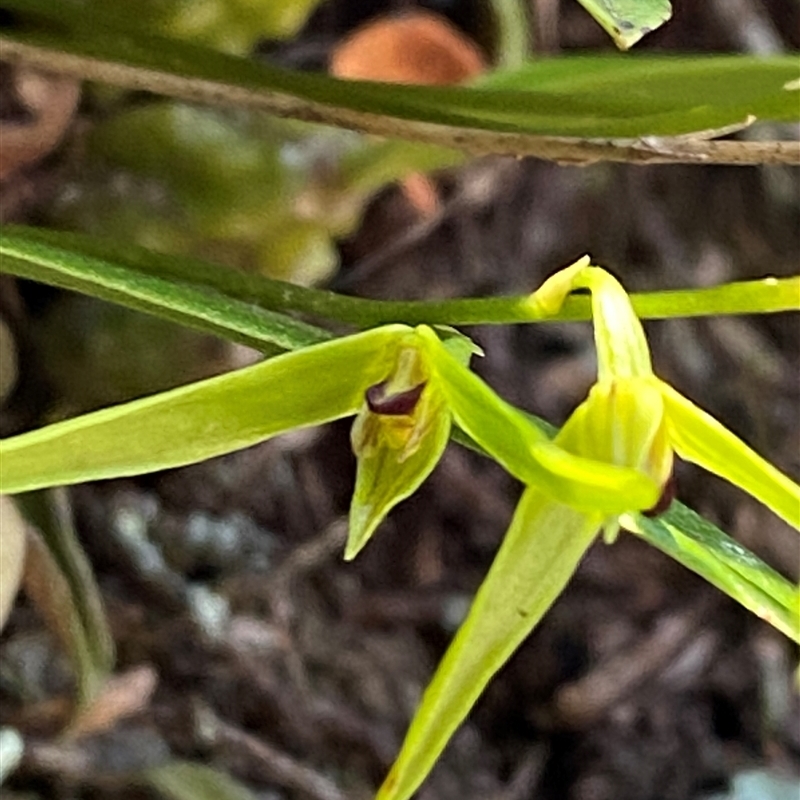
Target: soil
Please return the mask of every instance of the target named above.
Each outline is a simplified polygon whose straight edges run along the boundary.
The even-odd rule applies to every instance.
[[[129,774],[176,758],[202,762],[242,780],[261,800],[331,800],[369,797],[395,756],[416,703],[496,552],[521,489],[494,464],[453,444],[427,484],[394,512],[356,562],[343,562],[344,523],[354,471],[347,424],[335,424],[184,469],[77,487],[70,492],[78,530],[100,583],[117,647],[117,672],[143,667],[158,678],[148,704],[106,729],[65,742],[57,736],[69,687],[58,646],[26,599],[21,597],[0,642],[0,723],[15,725],[32,747],[7,786],[15,798],[149,798],[154,790],[134,785]],[[419,800],[696,800],[726,789],[740,770],[764,767],[800,774],[800,701],[790,688],[798,651],[776,632],[688,571],[625,533],[614,546],[594,545],[562,597],[484,694],[418,795]],[[350,293],[373,297],[422,298],[531,291],[550,273],[586,252],[614,271],[631,291],[691,286],[796,272],[800,245],[798,172],[790,168],[561,166],[530,160],[486,158],[437,176],[440,210],[422,220],[397,187],[388,187],[370,204],[359,232],[340,244],[342,267],[332,284]],[[657,372],[790,474],[800,476],[799,328],[794,315],[648,323]],[[482,327],[469,332],[487,352],[476,368],[497,391],[513,402],[559,424],[593,382],[595,363],[588,325]],[[678,496],[797,581],[800,549],[795,533],[743,494],[686,463],[677,467]],[[28,427],[56,400],[38,370],[31,331],[52,295],[33,286],[6,283],[1,311],[12,323],[23,353],[21,382],[5,411],[3,433]],[[715,3],[675,2],[675,21],[647,39],[642,48],[728,50],[746,47],[748,30],[730,22]],[[33,222],[47,218],[65,158],[81,157],[69,150],[18,175],[3,219]],[[337,37],[382,3],[327,2],[296,43],[268,49],[277,60],[301,61],[306,44]],[[559,15],[558,38],[538,30],[541,48],[607,46],[580,6],[536,1],[534,8]],[[782,48],[800,47],[797,5],[789,0],[741,1]],[[20,660],[41,670],[38,694],[20,695],[6,671]],[[455,20],[469,31],[473,17],[466,13]]]

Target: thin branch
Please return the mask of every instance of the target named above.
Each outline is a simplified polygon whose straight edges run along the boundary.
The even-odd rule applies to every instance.
[[[587,139],[545,136],[434,124],[332,106],[283,93],[250,89],[220,81],[181,76],[155,69],[98,59],[18,42],[0,36],[0,54],[7,62],[31,64],[45,70],[135,90],[147,91],[187,101],[212,105],[256,109],[278,116],[338,126],[365,133],[451,147],[475,155],[495,154],[536,157],[566,164],[584,165],[602,161],[623,162],[637,164],[717,164],[740,165],[769,164],[800,164],[800,141],[710,141],[679,137],[649,137],[641,139]]]

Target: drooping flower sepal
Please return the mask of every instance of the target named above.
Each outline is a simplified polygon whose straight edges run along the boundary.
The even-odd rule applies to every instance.
[[[367,542],[379,524],[393,507],[414,493],[432,471],[441,457],[449,439],[452,417],[438,383],[427,362],[425,352],[417,345],[415,333],[410,335],[398,346],[396,362],[392,371],[385,379],[367,389],[364,404],[354,423],[351,434],[351,443],[357,459],[356,483],[350,509],[348,539],[345,552],[345,559],[353,559]]]

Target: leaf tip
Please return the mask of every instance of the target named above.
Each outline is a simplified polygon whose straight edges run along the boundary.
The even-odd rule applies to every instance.
[[[349,521],[348,535],[343,558],[347,561],[352,561],[358,555],[368,542],[381,520],[374,512],[374,508],[370,505],[358,502],[354,496],[351,507]]]

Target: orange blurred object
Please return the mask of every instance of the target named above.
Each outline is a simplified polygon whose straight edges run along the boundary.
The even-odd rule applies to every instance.
[[[425,10],[415,10],[399,16],[384,17],[369,22],[354,31],[337,46],[332,54],[329,71],[334,76],[345,79],[424,85],[444,85],[461,83],[484,72],[487,65],[480,48],[465,34],[440,15]],[[432,216],[439,208],[437,189],[426,175],[414,172],[401,183],[407,199],[423,217]]]
[[[32,67],[17,66],[12,73],[13,94],[21,106],[29,113],[30,119],[22,123],[5,120],[0,124],[0,182],[4,181],[20,169],[44,158],[60,143],[72,120],[80,98],[80,83],[71,77],[46,73]]]
[[[336,47],[331,57],[330,74],[340,78],[426,85],[445,85],[463,82],[483,72],[487,66],[484,57],[478,46],[445,18],[435,13],[419,10],[398,16],[381,18],[367,23],[353,32]]]

